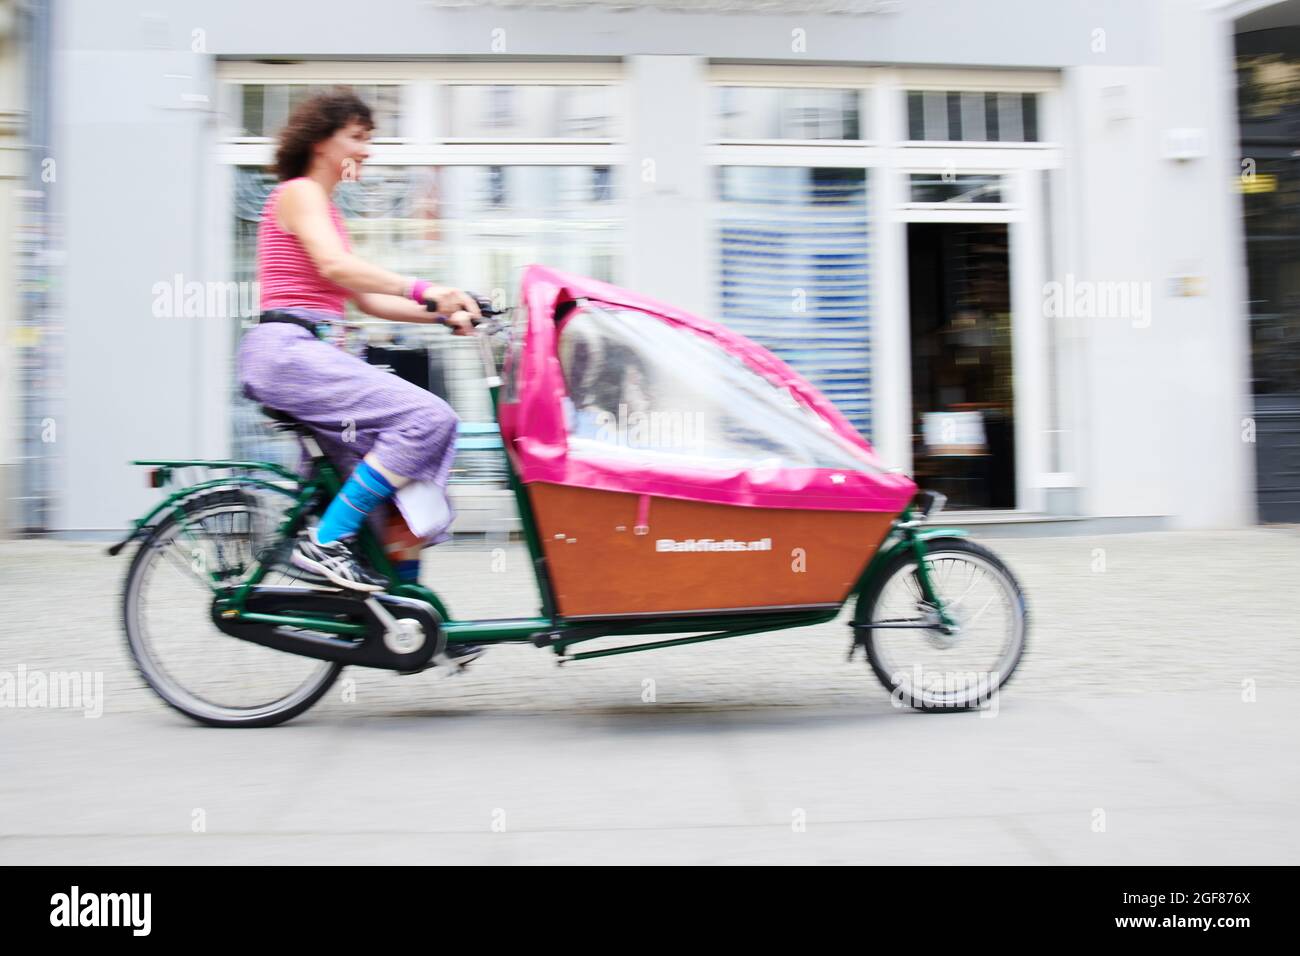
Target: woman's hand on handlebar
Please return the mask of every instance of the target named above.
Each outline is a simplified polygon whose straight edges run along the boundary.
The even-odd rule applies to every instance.
[[[476,318],[481,317],[480,308],[474,297],[461,290],[449,287],[430,285],[424,292],[423,296],[427,309],[431,312],[451,317],[460,312],[466,312]]]
[[[460,309],[447,317],[445,324],[451,329],[454,335],[464,336],[473,334],[475,326],[480,318],[466,310]]]

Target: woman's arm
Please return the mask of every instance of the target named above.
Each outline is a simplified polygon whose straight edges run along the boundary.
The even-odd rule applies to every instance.
[[[313,180],[304,178],[286,186],[276,207],[281,228],[297,237],[323,277],[357,296],[374,293],[400,299],[411,292],[409,278],[371,264],[347,251],[331,220],[328,199],[324,189]],[[480,314],[477,303],[463,291],[443,286],[430,286],[424,293],[425,300],[435,302],[440,313],[449,315],[461,309],[476,315]],[[419,303],[409,302],[411,309],[401,321],[422,321],[410,316],[424,308]]]
[[[381,293],[361,293],[353,296],[356,306],[363,312],[374,317],[390,321],[418,323],[432,323],[439,322],[440,318],[409,298]]]

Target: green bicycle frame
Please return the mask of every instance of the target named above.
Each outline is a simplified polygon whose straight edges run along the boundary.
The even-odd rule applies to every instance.
[[[507,452],[507,480],[520,514],[522,534],[536,577],[541,603],[537,616],[528,618],[456,620],[436,593],[418,583],[398,582],[386,550],[367,524],[362,527],[358,540],[363,555],[373,568],[392,582],[387,592],[425,602],[437,610],[448,643],[487,643],[531,642],[540,647],[551,647],[563,662],[636,652],[824,623],[837,617],[844,605],[800,611],[756,611],[599,620],[567,620],[558,615],[543,550],[530,500]],[[226,468],[238,474],[210,480],[178,490],[136,522],[134,530],[109,552],[115,554],[170,510],[184,509],[185,502],[208,491],[243,486],[278,492],[294,499],[278,531],[280,542],[295,534],[307,512],[318,499],[335,496],[342,484],[338,473],[330,461],[317,459],[307,479],[273,463],[220,460],[139,460],[132,464],[155,467],[164,484],[177,467]],[[905,508],[845,599],[862,598],[879,572],[899,552],[910,548],[915,554],[922,595],[937,613],[942,627],[953,623],[933,586],[925,557],[927,543],[942,538],[965,537],[965,532],[951,528],[923,528],[912,504]],[[314,617],[246,613],[244,600],[271,570],[258,558],[247,578],[232,589],[211,581],[220,612],[268,623],[358,636],[366,630],[362,625]],[[569,654],[567,649],[578,643],[604,637],[685,633],[689,636]],[[494,374],[488,381],[494,417],[498,410],[500,381]]]

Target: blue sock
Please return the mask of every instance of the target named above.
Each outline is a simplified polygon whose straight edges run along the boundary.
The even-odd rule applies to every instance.
[[[323,544],[357,532],[367,515],[379,505],[393,496],[396,489],[377,471],[362,460],[326,510],[317,530],[317,540]]]
[[[401,560],[393,562],[395,573],[398,580],[404,583],[418,583],[420,570],[420,558],[415,559]]]

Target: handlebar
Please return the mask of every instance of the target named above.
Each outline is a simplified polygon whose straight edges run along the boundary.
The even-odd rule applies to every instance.
[[[474,319],[474,326],[483,325],[488,320],[505,314],[509,311],[509,307],[498,309],[494,308],[490,297],[474,293],[467,293],[473,298],[478,306],[481,317]],[[425,305],[428,312],[438,313],[437,303],[426,300]]]
[[[490,338],[503,327],[499,317],[508,313],[512,308],[495,309],[489,297],[473,293],[467,293],[478,305],[480,316],[473,319],[473,324],[478,334],[474,336],[478,341],[479,352],[484,371],[485,379],[490,389],[499,386],[501,381],[497,373],[496,364]],[[435,302],[425,301],[425,307],[430,312],[435,313],[439,311]]]

